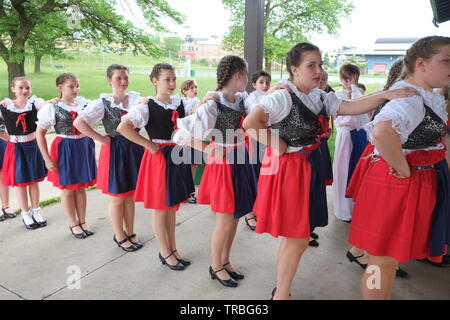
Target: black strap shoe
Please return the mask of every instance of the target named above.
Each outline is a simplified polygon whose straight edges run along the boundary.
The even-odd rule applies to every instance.
[[[219,272],[226,269],[222,268],[215,271],[214,271],[210,265],[209,270],[209,272],[212,280],[218,280],[223,286],[228,287],[237,287],[238,285],[238,284],[230,275],[230,279],[226,280],[224,280],[220,279],[217,275],[217,272]]]
[[[253,220],[257,221],[257,217],[255,215],[254,217],[247,219],[245,216],[244,220],[245,219],[246,224],[250,230],[255,231],[256,229],[256,227],[251,225],[250,225],[249,221],[252,220]]]
[[[403,278],[409,278],[409,274],[404,270],[399,267],[398,267],[396,271],[396,277]]]
[[[126,236],[123,240],[119,241],[116,238],[114,234],[113,239],[113,240],[123,251],[128,252],[133,252],[139,249],[133,244],[129,247],[126,247],[122,246],[125,242],[129,241],[127,237]]]
[[[9,218],[11,219],[17,217],[17,214],[13,212],[11,213],[6,212],[6,210],[4,209],[8,209],[11,207],[6,207],[4,208],[2,208],[3,213],[5,218]]]
[[[244,279],[244,275],[238,271],[230,271],[225,268],[226,266],[230,264],[230,262],[226,262],[228,263],[223,264],[223,266],[226,272],[235,280],[240,280]]]
[[[316,240],[320,239],[319,238],[319,237],[316,233],[312,232],[310,236],[312,238]]]
[[[80,227],[86,235],[86,236],[90,236],[94,234],[94,231],[90,229],[85,229],[81,226],[87,223],[85,222],[83,222],[79,224]]]
[[[76,227],[78,227],[81,225],[75,225],[73,226],[69,227],[71,232],[75,238],[80,239],[84,239],[88,236],[84,233],[86,232],[77,233],[74,233],[73,229]]]
[[[350,262],[356,262],[361,268],[365,269],[367,268],[367,264],[363,264],[356,260],[364,256],[365,254],[360,255],[355,257],[349,250],[346,254],[346,255]]]
[[[318,241],[314,239],[309,241],[309,246],[314,247],[318,247],[319,245]]]
[[[128,240],[129,241],[137,247],[139,248],[139,249],[143,247],[143,243],[142,242],[138,240],[139,241],[132,241],[131,239],[135,237],[136,237],[136,233],[130,234],[132,235],[127,235],[127,234],[124,230],[124,233]]]
[[[176,258],[176,256],[174,257],[178,260],[177,261],[181,263],[182,265],[187,266],[191,265],[191,261],[187,259],[183,258],[179,258],[181,259]],[[172,251],[172,255],[173,254],[178,251],[176,249]]]
[[[176,265],[172,265],[168,263],[167,263],[166,259],[173,255],[173,252],[166,257],[163,257],[160,252],[159,254],[159,258],[161,262],[163,265],[167,265],[169,269],[176,271],[181,271],[185,270],[185,266],[179,262],[177,260],[177,264]]]

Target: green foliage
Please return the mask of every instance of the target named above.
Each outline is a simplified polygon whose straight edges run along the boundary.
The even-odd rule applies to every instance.
[[[25,74],[23,65],[26,55],[26,45],[33,51],[38,53],[47,51],[51,54],[59,54],[64,43],[77,40],[85,42],[117,52],[129,51],[152,56],[159,56],[162,52],[160,47],[154,45],[151,37],[118,14],[115,9],[116,1],[110,0],[81,0],[77,1],[67,0],[62,1],[50,0],[0,0],[0,55],[9,67],[8,78]],[[135,0],[145,17],[148,27],[159,32],[168,31],[161,22],[161,18],[167,17],[177,24],[183,23],[183,15],[171,8],[166,0]],[[66,11],[74,5],[79,9],[79,27],[68,24],[69,18]]]
[[[330,34],[335,34],[340,27],[339,20],[342,17],[348,17],[354,8],[352,4],[347,0],[266,0],[264,17],[265,47],[264,57],[268,62],[284,60],[284,56],[291,46],[295,43],[306,40],[311,32],[321,32],[326,30]],[[245,0],[222,0],[223,5],[230,11],[231,26],[227,35],[224,40],[223,44],[226,49],[243,51],[244,28],[245,16]]]

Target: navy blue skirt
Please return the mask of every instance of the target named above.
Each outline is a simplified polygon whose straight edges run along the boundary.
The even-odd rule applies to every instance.
[[[349,183],[358,162],[368,143],[367,135],[364,129],[355,130],[355,129],[350,131],[350,134],[353,148],[351,154],[349,162],[348,174],[347,187]]]
[[[2,139],[0,139],[0,169],[4,168],[3,167],[3,161],[7,145],[8,142]]]

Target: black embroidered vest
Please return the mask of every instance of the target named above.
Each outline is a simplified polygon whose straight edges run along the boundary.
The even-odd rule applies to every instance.
[[[37,110],[33,101],[31,110],[19,113],[12,111],[8,110],[6,107],[2,107],[1,111],[4,119],[6,128],[9,135],[16,135],[18,136],[23,135],[27,135],[36,131],[37,125],[36,126],[37,116]]]
[[[54,126],[56,134],[71,136],[80,135],[80,132],[73,126],[73,122],[79,114],[73,111],[71,112],[66,110],[58,105],[54,105],[55,111],[55,124]],[[83,108],[84,109],[85,105]]]
[[[213,139],[215,142],[223,144],[235,144],[238,142],[234,140],[238,139],[234,134],[235,130],[239,129],[240,127],[242,117],[245,117],[244,99],[239,104],[239,111],[234,110],[220,103],[217,103],[217,117],[214,129],[218,130],[221,134],[221,138],[214,136]],[[228,138],[227,135],[227,129],[228,131]]]
[[[446,133],[446,124],[431,108],[424,104],[425,110],[425,115],[422,121],[414,130],[409,136],[406,142],[402,146],[403,149],[423,149],[437,144],[442,138]]]
[[[293,104],[290,112],[287,117],[280,122],[272,125],[271,128],[279,130],[278,134],[287,144],[288,146],[299,147],[315,144],[318,140],[319,135],[323,133],[318,119],[319,116],[323,116],[327,123],[329,118],[326,112],[325,105],[317,116],[293,93],[291,94]]]
[[[159,105],[154,101],[151,98],[148,104],[149,114],[149,120],[145,128],[148,134],[151,139],[170,140],[172,139],[172,133],[174,132],[176,125],[176,118],[174,110],[166,109]],[[177,108],[175,112],[178,112],[178,118],[185,118],[185,112],[182,100]]]
[[[110,101],[104,98],[102,98],[103,103],[105,111],[104,112],[104,116],[102,120],[103,125],[106,132],[109,136],[118,136],[121,134],[116,130],[121,121],[121,117],[126,114],[127,114],[127,111],[117,108],[112,107]]]

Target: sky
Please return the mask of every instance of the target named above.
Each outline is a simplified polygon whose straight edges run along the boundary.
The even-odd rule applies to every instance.
[[[441,35],[450,36],[450,21],[440,24],[438,28],[432,23],[433,15],[429,0],[352,0],[355,7],[349,19],[341,19],[341,28],[337,36],[332,36],[325,34],[313,34],[309,39],[323,50],[331,50],[346,46],[368,49],[373,48],[376,39],[388,37],[421,37],[429,35]],[[227,32],[229,25],[229,14],[223,7],[221,0],[167,0],[171,6],[186,16],[185,27],[178,26],[173,23],[166,22],[168,28],[184,38],[187,33],[196,38],[207,37],[211,35],[223,35]],[[119,9],[136,24],[139,14],[134,6],[126,10],[121,9],[119,4]],[[132,2],[125,0],[120,0],[119,3]],[[129,11],[134,11],[131,16]]]

